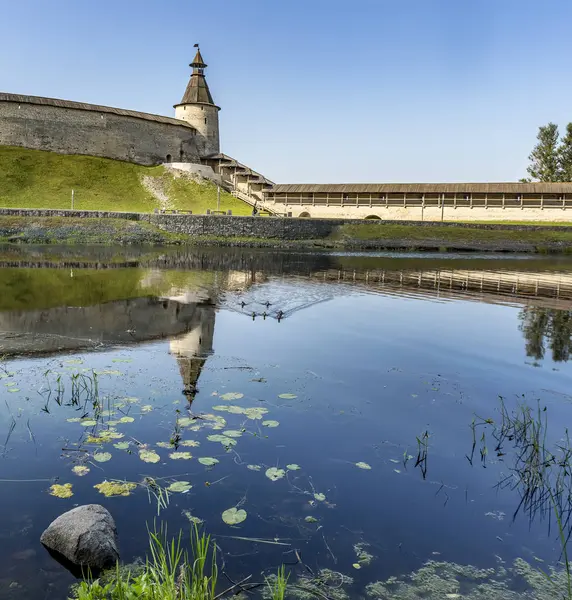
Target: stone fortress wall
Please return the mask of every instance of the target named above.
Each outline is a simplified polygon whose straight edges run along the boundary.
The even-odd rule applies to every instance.
[[[0,145],[16,146],[65,154],[87,155],[125,161],[145,165],[156,165],[172,161],[199,163],[202,146],[196,129],[187,123],[173,118],[95,105],[39,97],[0,93]]]

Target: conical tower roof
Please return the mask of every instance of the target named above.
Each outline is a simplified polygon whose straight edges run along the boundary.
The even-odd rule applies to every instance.
[[[207,66],[202,56],[199,48],[197,46],[197,52],[193,61],[190,65],[193,69],[190,79],[180,104],[194,104],[198,103],[215,105],[204,75],[204,70]]]

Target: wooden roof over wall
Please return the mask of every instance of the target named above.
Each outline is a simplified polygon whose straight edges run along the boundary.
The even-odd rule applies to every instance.
[[[423,194],[440,193],[451,194],[476,193],[483,194],[487,193],[528,194],[572,194],[572,183],[538,183],[421,183],[393,184],[389,183],[383,184],[277,184],[266,192],[272,194],[293,193],[291,194],[328,193],[336,194],[343,193],[383,194],[388,193],[416,193]]]
[[[0,92],[0,102],[11,102],[21,104],[29,104],[50,106],[112,114],[137,118],[155,122],[176,125],[195,130],[189,123],[175,118],[129,110],[65,100]]]

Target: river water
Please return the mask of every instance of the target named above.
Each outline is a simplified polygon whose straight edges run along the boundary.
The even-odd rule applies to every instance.
[[[187,531],[195,519],[217,540],[220,570],[234,580],[251,575],[260,582],[285,562],[297,598],[559,598],[557,589],[541,572],[549,572],[557,587],[565,576],[554,508],[546,499],[527,504],[518,468],[518,439],[498,433],[527,405],[540,420],[546,449],[562,445],[571,414],[572,261],[564,258],[386,254],[312,254],[246,250],[171,250],[160,253],[122,249],[0,248],[0,539],[0,598],[65,598],[74,577],[45,551],[38,538],[53,518],[79,504],[100,503],[110,510],[117,524],[123,562],[144,558],[149,527],[167,524],[170,532]],[[95,486],[103,482],[134,483],[126,496],[105,497]],[[224,522],[221,513],[236,507],[247,518],[234,526]],[[52,495],[54,484],[72,491],[67,499]]]

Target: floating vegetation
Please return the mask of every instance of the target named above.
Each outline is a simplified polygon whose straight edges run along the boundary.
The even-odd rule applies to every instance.
[[[296,600],[315,600],[318,598],[332,600],[349,600],[350,596],[346,588],[353,584],[353,579],[347,575],[328,569],[322,569],[316,573],[302,575],[287,587],[287,597]],[[271,590],[264,590],[262,594],[265,600],[272,600]],[[275,581],[276,575],[271,575],[266,579],[270,582]],[[409,600],[418,600],[418,597],[412,596]],[[390,597],[379,597],[385,600],[389,600]]]
[[[282,399],[296,399],[297,397],[297,395],[290,393],[282,393],[284,394],[280,394],[278,397]]]
[[[15,393],[20,391],[20,389],[15,387],[9,387],[7,390],[8,392]]]
[[[363,462],[358,462],[354,464],[357,467],[364,470],[371,470],[372,467],[367,463]]]
[[[131,363],[133,359],[129,358],[115,358],[111,360],[113,361],[111,362],[118,363]]]
[[[77,475],[80,476],[85,476],[86,474],[90,472],[90,468],[86,466],[82,465],[77,465],[72,468],[72,472]]]
[[[174,452],[169,455],[170,458],[174,460],[187,460],[192,459],[192,454],[189,452],[184,451],[186,452]]]
[[[183,510],[182,513],[189,521],[191,524],[198,525],[202,524],[205,520],[198,518],[200,517],[193,516],[191,512],[187,510]]]
[[[153,410],[153,406],[151,405],[145,405],[141,407],[141,412],[144,413],[148,413],[152,411]]]
[[[187,427],[193,424],[195,420],[195,419],[188,417],[183,417],[178,419],[178,424],[182,427]]]
[[[370,565],[374,557],[371,553],[367,552],[366,549],[370,545],[364,542],[362,542],[352,546],[358,560],[358,562],[361,566],[365,566]]]
[[[238,406],[232,405],[217,405],[212,407],[212,409],[221,412],[227,412],[233,414],[246,414],[246,409],[243,408]]]
[[[566,576],[564,570],[551,570],[549,578],[521,558],[514,560],[513,567],[506,567],[501,563],[496,568],[480,569],[471,565],[463,565],[445,562],[429,561],[418,570],[405,576],[391,577],[384,581],[379,581],[366,586],[366,595],[375,600],[415,600],[423,598],[431,599],[435,598],[473,600],[554,600],[558,598],[568,598]]]
[[[83,420],[79,417],[73,417],[75,418],[70,418],[66,419],[66,421],[72,423],[80,422]]]
[[[248,464],[247,467],[250,470],[255,471],[259,471],[262,469],[262,465]]]
[[[104,481],[94,486],[100,493],[107,497],[120,496],[129,496],[132,491],[137,487],[137,484],[129,482],[123,482],[111,481],[104,480]]]
[[[154,450],[148,449],[139,449],[139,458],[143,461],[149,463],[156,463],[160,462],[160,456]]]
[[[244,397],[244,394],[240,393],[229,392],[224,394],[220,395],[220,399],[228,401],[232,401],[240,399]]]
[[[124,437],[124,434],[116,431],[108,430],[104,430],[99,433],[99,436],[105,440],[120,439]]]
[[[200,446],[200,442],[193,440],[184,440],[179,443],[179,445],[186,447],[196,447]]]
[[[198,462],[206,466],[213,466],[219,463],[219,460],[215,458],[211,457],[200,457],[199,459],[198,457]]]
[[[286,465],[286,467],[288,470],[295,471],[299,470],[302,468],[297,464],[293,464],[295,463]]]
[[[224,446],[228,448],[237,444],[236,440],[221,434],[213,434],[208,436],[207,435],[207,440],[220,443]]]
[[[122,376],[123,374],[122,372],[118,370],[104,369],[105,370],[94,371],[95,374],[99,376],[102,375]]]
[[[60,498],[69,498],[73,496],[72,488],[72,484],[68,483],[63,484],[53,484],[49,489],[50,495]]]
[[[245,409],[244,414],[250,419],[255,420],[259,420],[263,419],[263,416],[268,413],[267,409],[259,407],[254,407],[252,408]]]
[[[238,438],[242,436],[244,432],[237,430],[226,430],[222,432],[224,436],[234,438]]]
[[[326,500],[326,496],[322,493],[314,493],[314,498],[318,501],[322,502]]]
[[[184,493],[190,490],[192,486],[189,482],[185,481],[179,481],[171,484],[166,488],[169,492]]]
[[[101,463],[109,461],[112,457],[111,453],[106,452],[102,452],[104,453],[95,453],[92,458],[96,461]]]
[[[122,450],[126,450],[129,448],[130,444],[129,442],[119,442],[112,445],[117,449]]]
[[[266,427],[273,428],[277,427],[279,426],[279,422],[275,420],[267,420],[262,422],[262,425]]]
[[[120,423],[130,423],[134,422],[135,419],[133,417],[127,416],[123,416],[117,421]]]
[[[306,516],[305,519],[306,522],[309,523],[318,523],[318,519],[312,516]]]
[[[278,467],[272,467],[268,469],[267,468],[265,475],[272,481],[276,481],[283,478],[285,475],[285,470],[277,468]]]
[[[162,441],[155,444],[159,447],[167,449],[172,449],[174,445],[169,442],[164,442]]]
[[[96,426],[98,422],[92,419],[81,420],[80,422],[82,426],[87,427]]]
[[[90,444],[100,445],[108,441],[103,438],[103,437],[91,435],[88,435],[85,441],[86,444]]]
[[[361,569],[361,565],[358,563],[354,563],[352,564],[353,568],[354,568],[358,570]]]
[[[246,520],[247,516],[247,512],[242,509],[238,509],[235,507],[225,510],[222,514],[222,519],[226,524],[231,525],[236,525]]]

